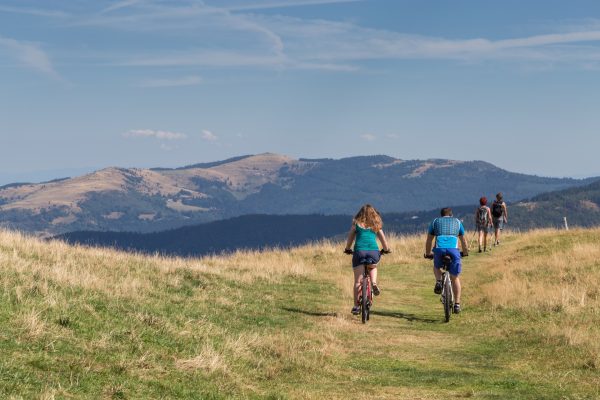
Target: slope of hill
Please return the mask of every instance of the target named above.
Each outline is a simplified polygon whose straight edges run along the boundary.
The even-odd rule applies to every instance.
[[[80,230],[105,230],[150,232],[256,213],[281,214],[351,214],[361,203],[372,202],[385,212],[399,212],[431,209],[447,204],[467,204],[482,193],[509,192],[514,201],[544,192],[583,185],[585,180],[545,178],[508,172],[483,162],[464,162],[444,160],[400,160],[385,156],[355,157],[337,160],[298,160],[275,154],[238,157],[220,162],[193,165],[176,169],[138,169],[108,168],[81,177],[40,184],[16,185],[0,188],[0,226],[19,229],[45,236]]]
[[[376,298],[370,323],[363,325],[349,313],[351,302],[351,275],[348,258],[339,253],[343,243],[323,242],[285,251],[239,252],[227,257],[183,259],[133,255],[107,250],[74,247],[58,242],[44,242],[14,233],[0,232],[0,324],[0,398],[211,398],[328,398],[369,397],[381,399],[418,399],[457,398],[490,399],[590,399],[599,397],[600,335],[600,272],[591,267],[600,257],[600,230],[562,232],[546,231],[507,236],[502,248],[466,259],[463,275],[463,312],[445,325],[438,297],[432,294],[431,264],[421,258],[424,237],[391,238],[393,253],[385,257],[380,267],[381,296]]]
[[[302,215],[249,215],[230,219],[148,234],[125,232],[75,231],[58,236],[68,242],[146,252],[184,256],[217,253],[243,248],[252,249],[259,249],[265,246],[291,246],[298,245],[314,240],[344,235],[349,227],[352,216]],[[559,228],[564,226],[563,218],[567,217],[571,227],[600,227],[600,181],[586,186],[542,195],[509,205],[510,229],[527,230],[537,228]],[[406,234],[424,232],[430,221],[439,216],[439,209],[419,212],[384,214],[385,231]],[[474,227],[474,214],[475,206],[460,206],[452,208],[456,217],[463,220],[466,227],[470,232]]]

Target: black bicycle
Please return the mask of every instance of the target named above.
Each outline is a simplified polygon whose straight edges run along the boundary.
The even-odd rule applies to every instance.
[[[442,291],[440,299],[443,305],[444,310],[445,322],[449,322],[451,317],[452,311],[454,304],[454,296],[450,274],[449,269],[453,261],[451,256],[445,255],[442,259],[442,267],[439,269],[442,273]],[[425,258],[430,259],[434,259],[433,255],[425,255]],[[461,252],[461,257],[466,257],[469,255]]]
[[[372,283],[370,277],[369,271],[367,267],[371,263],[363,263],[363,271],[362,280],[358,295],[360,312],[361,316],[362,323],[365,324],[369,320],[370,314],[370,310],[372,306],[373,302]],[[354,250],[348,249],[344,251],[346,255],[347,254],[352,255]],[[381,255],[388,254],[392,251],[386,251],[382,249],[380,252]]]

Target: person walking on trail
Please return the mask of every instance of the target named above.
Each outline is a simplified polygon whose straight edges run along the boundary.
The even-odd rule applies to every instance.
[[[475,222],[476,230],[478,234],[478,239],[479,253],[482,253],[482,244],[483,246],[483,252],[487,251],[487,246],[488,236],[490,229],[493,225],[493,219],[492,215],[491,210],[487,205],[488,200],[485,196],[480,198],[479,202],[480,206],[476,209],[475,216]]]
[[[501,232],[504,228],[505,224],[508,223],[508,215],[506,203],[504,202],[502,193],[498,193],[496,196],[496,199],[493,203],[491,209],[493,219],[493,223],[495,235],[494,242],[494,246],[498,246],[500,243],[500,238]]]
[[[379,212],[369,204],[365,204],[359,211],[354,218],[348,236],[344,253],[353,254],[352,263],[354,275],[354,306],[351,312],[356,315],[360,312],[358,301],[358,293],[361,286],[363,270],[362,266],[366,264],[369,271],[373,293],[376,297],[380,294],[380,290],[377,279],[377,268],[381,255],[376,238],[380,240],[383,253],[389,253],[390,249],[384,233],[382,229],[383,223]],[[354,250],[350,249],[354,241]]]
[[[434,288],[434,293],[441,294],[442,290],[442,275],[440,270],[443,266],[443,260],[444,256],[449,255],[452,260],[449,270],[455,296],[454,313],[460,313],[461,309],[460,303],[461,299],[461,283],[459,277],[462,267],[461,253],[458,244],[460,243],[464,256],[468,256],[468,248],[465,236],[465,230],[462,222],[453,216],[451,208],[443,208],[441,211],[441,218],[436,218],[430,225],[428,229],[428,234],[425,247],[425,258],[433,258],[434,262],[434,266],[433,270],[436,281]],[[432,249],[434,238],[436,247]]]

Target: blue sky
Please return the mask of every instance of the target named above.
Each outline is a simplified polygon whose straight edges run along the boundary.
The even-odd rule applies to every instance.
[[[600,1],[526,1],[280,0],[0,0],[0,182],[46,179],[112,165],[128,167],[177,166],[266,151],[311,158],[383,154],[405,159],[425,158],[482,159],[509,170],[549,176],[600,176],[600,163],[595,156],[600,145],[600,84]]]

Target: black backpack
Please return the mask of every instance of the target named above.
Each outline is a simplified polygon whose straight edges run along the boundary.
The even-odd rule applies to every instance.
[[[486,226],[489,224],[488,217],[488,212],[487,207],[483,206],[482,206],[478,209],[477,216],[477,225],[482,226]]]
[[[501,202],[494,202],[492,208],[492,213],[493,217],[498,218],[499,218],[503,216],[503,203]]]

